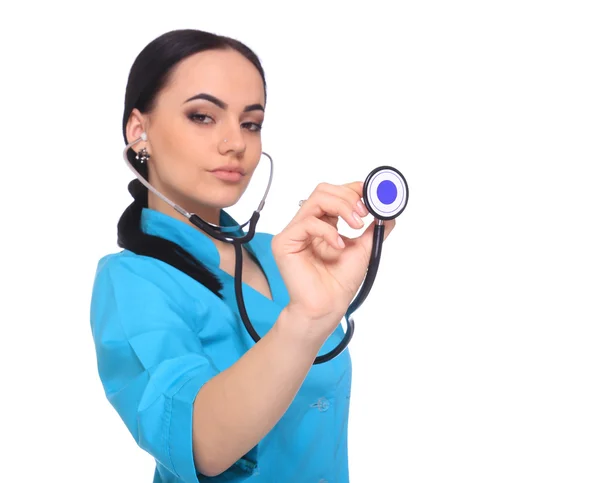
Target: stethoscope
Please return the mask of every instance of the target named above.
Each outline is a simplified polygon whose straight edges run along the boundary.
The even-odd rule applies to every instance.
[[[374,228],[372,252],[364,281],[358,293],[345,314],[346,330],[343,338],[337,346],[326,354],[317,356],[313,364],[320,364],[333,359],[345,350],[353,336],[355,324],[352,315],[362,304],[372,288],[379,266],[384,236],[384,221],[394,219],[403,212],[408,201],[408,186],[404,177],[396,168],[389,166],[380,166],[371,171],[365,181],[363,188],[363,200],[369,212],[374,216],[376,223]],[[273,160],[269,154],[262,152],[270,162],[270,172],[268,185],[258,207],[247,222],[237,227],[226,227],[206,222],[194,213],[190,213],[161,194],[134,168],[127,155],[130,148],[139,142],[148,140],[145,131],[139,138],[126,145],[123,154],[125,162],[139,181],[157,196],[186,218],[196,227],[218,240],[233,244],[235,249],[235,290],[238,308],[246,330],[256,343],[261,339],[249,319],[243,298],[242,287],[242,245],[251,241],[255,234],[256,226],[262,210],[272,182],[273,172]],[[249,224],[248,232],[242,236],[233,236],[224,232],[240,230]]]

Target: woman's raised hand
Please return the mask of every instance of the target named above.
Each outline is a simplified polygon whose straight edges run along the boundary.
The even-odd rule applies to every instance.
[[[301,207],[298,212],[282,232],[273,237],[272,244],[273,254],[290,296],[289,308],[303,316],[314,326],[310,330],[326,337],[333,331],[349,307],[364,279],[371,256],[375,219],[359,237],[351,238],[340,235],[337,229],[338,218],[342,217],[351,228],[359,229],[363,227],[362,218],[369,214],[361,199],[364,182],[354,182],[340,185],[320,183]],[[385,221],[384,241],[395,226],[395,220]],[[338,243],[341,238],[344,248]]]

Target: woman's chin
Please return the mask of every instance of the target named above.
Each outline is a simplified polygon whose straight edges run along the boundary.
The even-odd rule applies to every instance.
[[[243,193],[235,191],[236,192],[232,192],[226,193],[221,192],[219,193],[214,193],[213,196],[207,197],[209,199],[194,199],[194,202],[200,205],[213,207],[214,208],[224,209],[232,206],[236,204],[240,199]]]

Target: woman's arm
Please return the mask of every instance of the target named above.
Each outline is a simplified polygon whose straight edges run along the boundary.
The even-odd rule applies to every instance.
[[[271,330],[233,365],[210,380],[200,389],[194,402],[193,417],[193,442],[194,460],[199,472],[207,476],[215,476],[223,472],[254,447],[274,426],[283,415],[293,400],[312,365],[325,339],[323,335],[309,334],[306,328],[316,325],[287,305],[282,312]]]

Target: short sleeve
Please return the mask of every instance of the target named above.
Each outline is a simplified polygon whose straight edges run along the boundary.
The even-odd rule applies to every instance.
[[[185,304],[183,296],[171,288],[172,280],[156,260],[120,254],[103,260],[99,265],[93,287],[91,305],[91,327],[96,351],[98,371],[107,398],[122,419],[140,447],[153,456],[158,463],[186,483],[195,483],[199,481],[194,462],[192,447],[192,421],[194,400],[201,387],[219,372],[207,356],[194,328],[203,314],[196,305]]]

